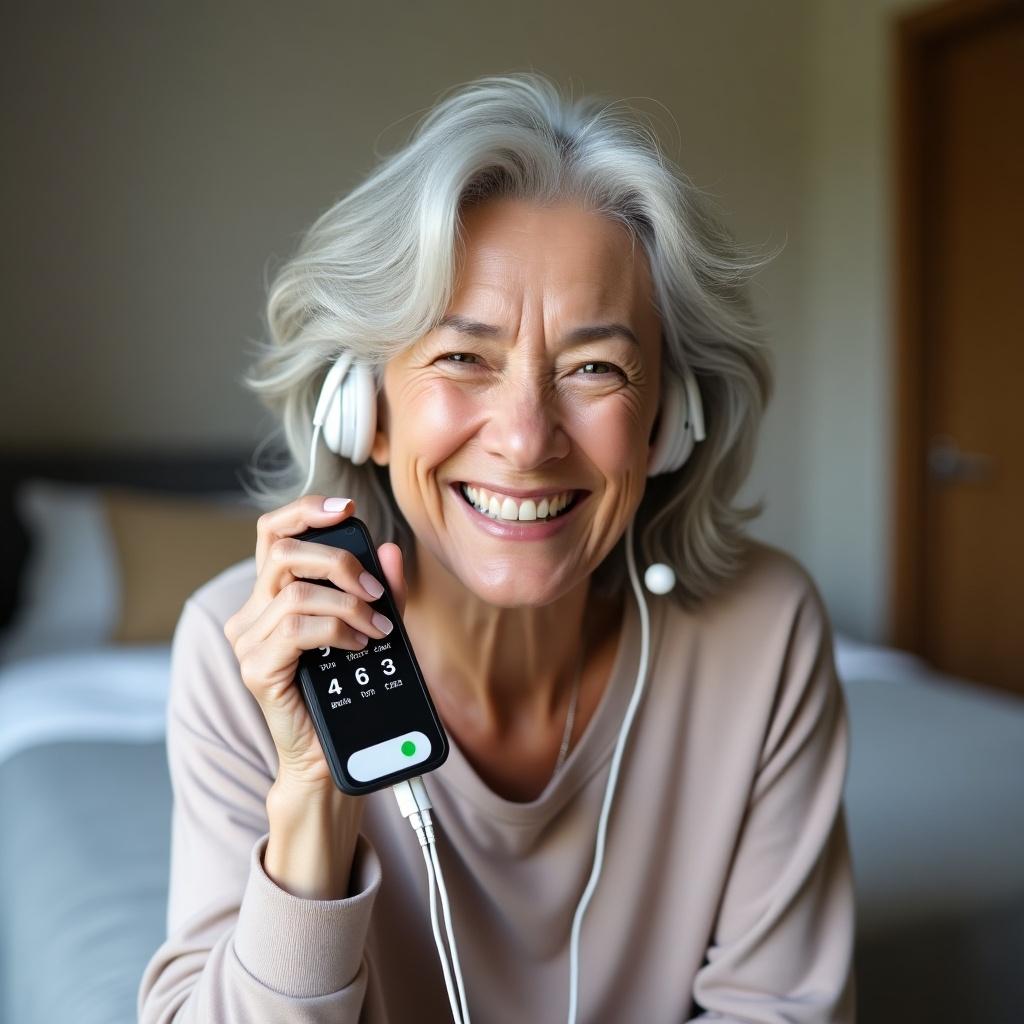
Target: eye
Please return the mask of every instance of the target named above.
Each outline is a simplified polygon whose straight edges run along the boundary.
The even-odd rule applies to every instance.
[[[608,362],[600,361],[592,361],[584,364],[579,368],[585,372],[584,375],[605,375],[609,373],[623,373],[618,367]]]
[[[450,352],[439,357],[440,361],[445,361],[461,363],[472,365],[472,360],[479,360],[475,354],[462,352]]]

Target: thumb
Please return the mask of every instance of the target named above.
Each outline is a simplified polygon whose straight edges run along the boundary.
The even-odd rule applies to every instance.
[[[407,593],[407,587],[404,572],[404,556],[398,545],[387,541],[378,547],[378,557],[385,574],[391,591],[400,614],[404,615]]]

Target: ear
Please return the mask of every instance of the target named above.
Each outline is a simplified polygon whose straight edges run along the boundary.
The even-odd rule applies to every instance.
[[[385,398],[381,389],[377,396],[377,404],[376,427],[374,437],[370,451],[370,457],[379,467],[388,465],[390,457],[390,446],[388,432],[387,411]]]

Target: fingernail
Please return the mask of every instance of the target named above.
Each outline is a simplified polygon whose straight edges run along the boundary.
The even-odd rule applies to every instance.
[[[378,612],[374,612],[371,619],[374,626],[386,634],[390,633],[393,627],[392,622],[385,616]]]
[[[351,499],[336,497],[327,497],[323,503],[323,511],[328,512],[338,512],[342,511],[351,503]]]
[[[362,646],[366,646],[369,641],[369,637],[359,632],[355,632],[354,636],[357,642]]]
[[[382,585],[367,572],[362,572],[358,579],[361,586],[375,599],[381,597],[385,591]]]

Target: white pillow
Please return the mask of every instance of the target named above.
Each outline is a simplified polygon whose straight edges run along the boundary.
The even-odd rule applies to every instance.
[[[23,657],[103,644],[112,633],[119,610],[119,591],[115,550],[97,487],[32,478],[19,483],[14,496],[16,510],[30,536],[31,546],[22,574],[18,603],[0,641],[0,660],[7,662]]]
[[[17,605],[0,638],[0,664],[38,655],[110,645],[121,618],[121,602],[124,591],[116,540],[111,529],[105,493],[113,485],[69,483],[42,478],[28,478],[17,485],[14,496],[15,508],[31,539],[28,557],[23,567]],[[236,490],[181,494],[227,509],[243,508],[258,511],[247,494]],[[139,488],[139,493],[155,493],[147,488]],[[128,485],[117,485],[118,489],[135,489]]]
[[[150,741],[164,736],[171,649],[169,644],[116,647],[112,646],[31,656],[0,667],[0,763],[24,749],[39,744],[73,740]],[[62,685],[54,687],[53,680],[62,680]]]

